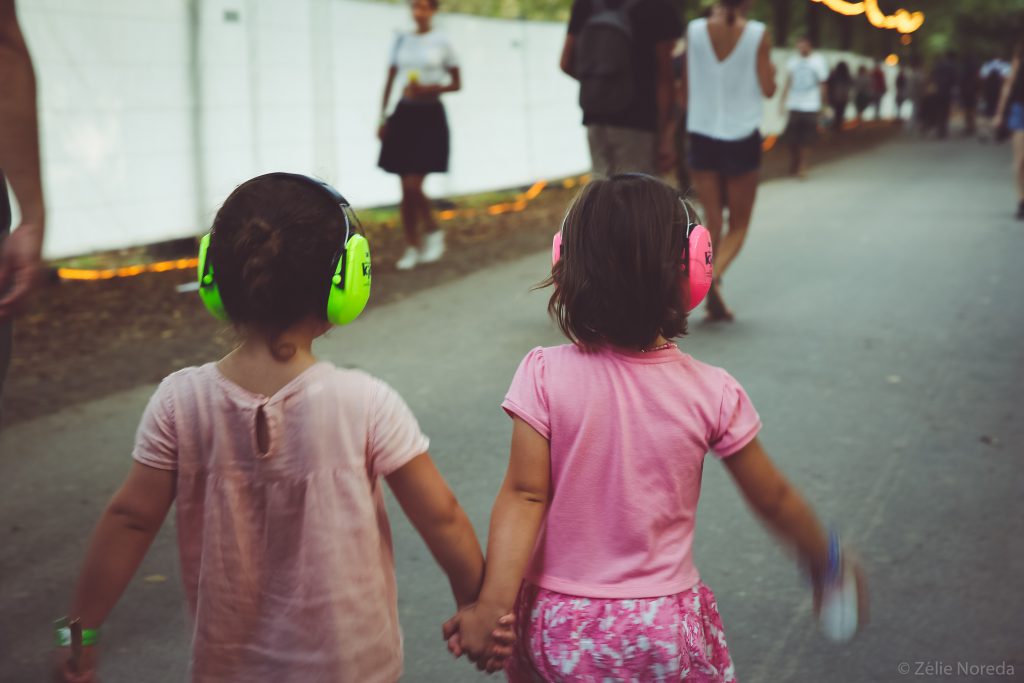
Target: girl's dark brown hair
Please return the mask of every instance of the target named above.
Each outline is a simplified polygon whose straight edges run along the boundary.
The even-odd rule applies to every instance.
[[[213,271],[225,309],[233,323],[259,331],[272,339],[300,321],[311,318],[325,320],[333,261],[345,240],[345,216],[326,190],[316,186],[315,181],[269,174],[244,182],[227,198],[214,219],[210,248]]]
[[[674,188],[650,176],[627,174],[589,183],[571,204],[562,231],[562,256],[552,269],[552,276],[543,285],[556,285],[548,306],[549,313],[570,340],[588,350],[604,344],[635,348],[650,346],[660,334],[667,338],[682,336],[687,332],[687,315],[681,291],[685,276],[682,266],[686,239],[687,218],[682,199]]]

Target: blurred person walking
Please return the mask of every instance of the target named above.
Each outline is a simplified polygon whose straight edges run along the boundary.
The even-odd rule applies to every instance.
[[[901,66],[895,80],[896,119],[901,123],[903,120],[903,108],[905,103],[909,100],[910,82],[910,78],[907,68]]]
[[[770,59],[771,41],[764,23],[746,17],[753,0],[721,0],[712,6],[709,17],[693,20],[687,28],[686,77],[687,127],[690,135],[689,160],[694,186],[704,209],[705,224],[711,234],[715,251],[717,277],[707,299],[708,321],[728,321],[734,318],[721,296],[721,278],[740,251],[749,227],[759,179],[762,145],[760,130],[764,98],[771,98],[776,90],[776,71]],[[728,230],[723,233],[726,196],[729,212]]]
[[[448,172],[450,139],[446,114],[440,95],[461,90],[461,80],[458,60],[448,36],[432,28],[432,21],[438,9],[438,0],[412,0],[411,7],[416,31],[398,34],[392,49],[383,97],[378,135],[382,142],[379,165],[383,170],[400,176],[402,189],[401,215],[407,246],[395,268],[406,271],[420,264],[437,262],[445,251],[444,233],[439,229],[430,202],[423,189],[424,180],[429,173]],[[404,85],[401,99],[390,116],[385,117],[392,88],[396,80]]]
[[[934,107],[933,116],[929,117],[933,122],[940,139],[948,137],[953,95],[957,82],[956,56],[954,52],[948,52],[935,63],[930,76],[929,91],[932,101],[929,105]]]
[[[996,56],[982,65],[979,75],[981,80],[981,124],[979,132],[979,138],[986,141],[994,138],[996,123],[996,114],[1005,80],[1009,76],[1011,69],[1010,63]]]
[[[819,119],[825,95],[826,82],[828,78],[828,67],[823,57],[814,51],[809,37],[803,36],[796,43],[796,54],[790,57],[786,65],[787,75],[779,107],[789,116],[781,140],[788,145],[790,156],[789,174],[801,177],[806,176],[806,149],[817,139]]]
[[[997,127],[1003,129],[1012,139],[1014,172],[1018,195],[1017,219],[1024,220],[1024,41],[1016,45],[1009,75],[1005,80],[996,114]]]
[[[862,122],[864,117],[864,113],[872,101],[874,88],[872,78],[866,67],[862,65],[858,67],[856,78],[854,82],[854,101],[857,114],[857,119],[858,123]]]
[[[974,136],[977,130],[977,110],[981,84],[979,68],[973,57],[965,56],[961,63],[958,82],[959,103],[964,120],[963,136]]]
[[[0,398],[12,352],[12,319],[23,309],[27,297],[35,282],[40,265],[45,226],[45,214],[41,179],[36,100],[36,84],[32,61],[18,23],[14,0],[0,0],[0,122],[0,255]],[[21,218],[17,229],[11,232],[12,212],[7,187],[8,181],[17,200]]]
[[[580,82],[579,102],[582,107],[594,177],[606,177],[625,172],[638,172],[657,175],[671,172],[675,163],[675,122],[672,111],[674,99],[673,50],[682,33],[682,22],[669,0],[574,0],[560,61],[560,70]]]
[[[828,101],[833,113],[832,128],[837,133],[842,131],[846,112],[853,89],[853,80],[847,61],[840,61],[832,71],[827,82]]]
[[[881,120],[881,109],[882,99],[888,91],[885,74],[880,63],[876,62],[871,72],[871,102],[875,111],[875,120]]]

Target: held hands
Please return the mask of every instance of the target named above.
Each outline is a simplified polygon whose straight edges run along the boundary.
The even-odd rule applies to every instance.
[[[489,608],[479,603],[474,603],[462,608],[442,626],[443,636],[451,653],[457,658],[464,654],[476,665],[479,670],[491,673],[501,670],[512,653],[515,640],[515,620],[514,615],[493,607]]]

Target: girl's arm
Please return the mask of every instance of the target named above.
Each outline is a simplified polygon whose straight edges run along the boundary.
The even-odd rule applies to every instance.
[[[486,652],[488,638],[498,619],[512,610],[528,562],[535,546],[537,536],[548,506],[550,485],[550,457],[549,442],[520,418],[514,418],[510,458],[507,473],[492,510],[484,584],[476,605],[464,611],[457,619],[462,648],[475,658]]]
[[[812,510],[795,487],[784,477],[761,446],[760,441],[756,438],[736,453],[724,459],[727,468],[748,502],[754,509],[783,539],[796,548],[807,567],[816,586],[820,585],[828,564],[829,552],[827,535]]]
[[[113,609],[138,567],[159,530],[174,499],[176,482],[175,471],[157,469],[135,462],[124,483],[108,504],[93,533],[77,583],[68,617],[78,619],[83,629],[98,629]],[[94,681],[97,659],[95,647],[87,647],[78,655],[66,649],[58,649],[56,679],[73,683],[90,683]]]
[[[137,569],[163,522],[175,496],[176,476],[175,471],[158,469],[135,462],[124,483],[108,504],[93,533],[76,586],[69,617],[80,618],[83,628],[99,628],[115,605]]]
[[[483,576],[483,557],[477,538],[468,518],[428,454],[424,452],[388,476],[387,481],[404,512],[424,540],[436,560],[448,577],[457,604],[460,608],[474,601],[478,594]]]
[[[757,61],[757,73],[761,89],[764,97],[771,98],[775,93],[777,88],[776,81],[776,70],[771,60],[771,40],[766,30],[758,50]]]

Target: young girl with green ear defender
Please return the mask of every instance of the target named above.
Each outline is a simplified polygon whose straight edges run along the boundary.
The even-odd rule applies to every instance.
[[[474,601],[483,576],[483,557],[471,524],[427,453],[428,442],[402,398],[380,379],[315,359],[311,343],[335,324],[349,323],[361,312],[370,291],[369,246],[355,231],[348,204],[333,188],[303,175],[274,173],[247,180],[227,198],[202,245],[199,274],[203,301],[216,316],[232,321],[241,343],[222,360],[178,371],[165,379],[152,397],[137,432],[131,471],[103,514],[92,536],[66,621],[58,625],[58,680],[82,683],[96,680],[98,631],[135,572],[174,502],[182,578],[192,625],[191,680],[225,682],[397,681],[403,669],[391,538],[379,480],[384,478],[449,579],[457,606]],[[510,615],[496,622],[493,669],[511,652]]]

